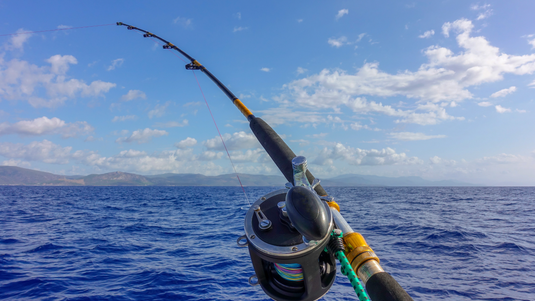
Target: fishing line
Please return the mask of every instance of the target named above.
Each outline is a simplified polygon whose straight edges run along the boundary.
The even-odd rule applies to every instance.
[[[16,35],[29,34],[46,32],[59,31],[68,30],[85,28],[98,27],[114,25],[116,24],[103,24],[101,25],[95,25],[85,26],[75,27],[61,28],[48,30],[34,31],[30,31],[17,33],[5,34],[1,34],[0,37],[3,36],[11,36]]]
[[[196,80],[202,95],[204,99],[213,121],[219,135],[223,145],[225,149],[234,171],[242,189],[249,206],[251,205],[244,188],[240,178],[234,165],[228,150],[220,132],[214,117],[212,113],[206,98],[196,75],[194,71],[192,71]]]
[[[193,74],[196,80],[200,90],[210,114],[219,135],[226,152],[237,178],[239,182],[246,199],[249,206],[251,205],[240,178],[238,173],[232,160],[226,145],[215,120],[203,91],[194,71],[192,71]],[[183,58],[177,55],[176,53],[171,50],[173,49],[166,49],[169,51],[175,56],[184,62],[186,62]],[[160,45],[165,45],[161,43],[160,42],[160,41],[156,39],[152,36],[147,36],[150,38],[156,43]]]

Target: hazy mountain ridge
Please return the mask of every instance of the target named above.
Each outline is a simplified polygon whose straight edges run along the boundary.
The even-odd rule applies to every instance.
[[[93,174],[85,176],[78,175],[74,176],[65,176],[12,166],[0,166],[0,185],[60,186],[240,186],[235,174],[227,174],[215,176],[207,176],[199,174],[179,174],[169,173],[157,175],[149,175],[145,176],[117,171],[103,174]],[[456,181],[447,180],[443,181],[430,181],[417,177],[388,177],[352,174],[346,174],[320,181],[323,186],[472,186],[472,184]],[[287,182],[284,176],[239,174],[239,178],[244,186],[282,186]]]

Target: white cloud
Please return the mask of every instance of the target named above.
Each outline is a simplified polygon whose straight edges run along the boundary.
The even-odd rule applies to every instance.
[[[110,71],[116,69],[116,68],[121,66],[124,62],[124,60],[123,58],[120,58],[113,60],[111,65],[107,68],[107,71]]]
[[[505,108],[499,105],[495,106],[495,108],[498,113],[502,113],[511,112],[511,109],[509,108]]]
[[[267,154],[263,149],[259,148],[256,149],[243,151],[234,151],[230,153],[231,158],[234,163],[243,163],[248,162],[252,163],[261,161],[262,157],[267,155]]]
[[[444,138],[447,136],[443,135],[427,135],[423,133],[405,132],[396,132],[388,134],[393,138],[399,140],[407,141],[426,140],[438,138]]]
[[[145,128],[144,130],[137,130],[133,132],[131,136],[127,137],[122,137],[118,138],[115,142],[120,143],[126,142],[127,143],[135,142],[139,144],[146,143],[150,142],[151,141],[153,137],[158,137],[163,136],[169,134],[165,130],[161,130]]]
[[[358,148],[352,148],[339,143],[331,148],[324,148],[316,158],[312,162],[313,164],[324,165],[332,165],[336,159],[352,165],[378,165],[423,164],[423,161],[415,157],[409,157],[404,153],[397,153],[394,149],[388,148],[380,150],[373,149],[369,150],[365,150]]]
[[[125,116],[115,116],[112,120],[112,122],[123,121],[132,120],[136,120],[137,118],[137,116],[135,115],[129,115]]]
[[[357,43],[361,41],[364,36],[366,36],[366,33],[361,33],[360,35],[359,33],[357,40],[356,41]]]
[[[183,105],[183,107],[195,106],[199,106],[202,105],[202,102],[198,101],[199,102],[189,102]]]
[[[223,135],[223,139],[228,150],[235,150],[246,149],[257,148],[261,147],[258,141],[254,135],[243,131],[239,131],[241,132],[236,132],[231,135],[227,133]],[[221,137],[217,136],[213,138],[202,142],[205,147],[211,150],[224,150],[224,147],[221,142]]]
[[[479,101],[478,106],[487,107],[494,105],[490,102],[483,101],[485,102],[480,102]]]
[[[223,153],[222,152],[208,151],[204,151],[199,155],[195,156],[195,160],[204,161],[210,161],[217,160],[223,157]]]
[[[527,38],[528,44],[532,45],[532,49],[535,49],[535,34],[529,34],[531,35],[522,36]]]
[[[479,159],[475,160],[476,163],[483,164],[487,163],[494,164],[508,164],[524,162],[524,161],[529,160],[523,156],[508,154],[503,153],[496,156],[486,157],[481,158],[483,159]]]
[[[298,24],[299,23],[302,23],[303,21],[303,19],[297,19]]]
[[[484,11],[478,14],[477,20],[481,20],[489,17],[493,14],[493,10],[489,8],[492,5],[488,4],[481,5],[475,4],[477,5],[472,5],[471,8],[473,10],[480,11]]]
[[[448,166],[454,166],[458,163],[454,160],[451,160],[443,159],[437,156],[435,156],[430,158],[430,163],[434,165],[438,165],[440,164]]]
[[[175,143],[175,146],[180,149],[184,149],[189,148],[197,144],[197,140],[193,138],[189,137],[187,137],[187,138],[177,143]]]
[[[494,93],[490,96],[492,98],[503,97],[516,91],[516,87],[514,86],[509,87],[511,88],[503,89]]]
[[[264,72],[269,72],[272,70],[269,68],[264,67],[264,68],[259,69]]]
[[[240,21],[242,17],[241,12],[240,12],[236,13],[237,20],[238,19],[240,19]]]
[[[525,113],[528,111],[524,110],[516,109],[515,111],[519,113]]]
[[[69,98],[74,98],[79,95],[83,97],[94,96],[101,96],[117,85],[113,83],[105,82],[99,80],[91,82],[89,85],[82,81],[77,79],[69,79],[65,74],[68,70],[70,64],[76,64],[77,60],[73,56],[67,55],[63,56],[59,55],[55,55],[46,60],[50,64],[50,68],[46,66],[40,67],[30,64],[26,61],[15,59],[5,62],[0,59],[0,99],[15,100],[26,100],[34,107],[56,107],[62,104]],[[43,94],[47,95],[46,99],[42,97]]]
[[[335,18],[336,18],[336,20],[340,19],[342,17],[347,14],[348,14],[348,9],[343,9],[339,10]]]
[[[155,123],[155,127],[171,128],[176,127],[183,127],[189,125],[189,121],[186,119],[185,119],[180,122],[173,121],[162,123]]]
[[[529,84],[528,83],[528,87],[533,88],[535,88],[535,80],[533,81]]]
[[[149,111],[148,113],[148,117],[151,119],[154,117],[159,117],[163,116],[167,108],[170,104],[171,102],[169,101],[162,105],[158,104],[157,104],[154,109]]]
[[[2,166],[16,166],[26,168],[28,168],[32,165],[28,162],[20,160],[10,159],[11,160],[6,160],[1,163]]]
[[[76,64],[78,63],[75,57],[71,55],[65,55],[63,56],[59,55],[55,55],[46,60],[46,61],[51,64],[51,72],[55,74],[62,75],[63,75],[67,72],[69,68],[69,64]]]
[[[186,28],[190,27],[192,24],[192,19],[190,19],[183,17],[178,17],[173,20],[174,25],[175,24],[178,24]]]
[[[3,157],[14,159],[22,159],[28,161],[38,161],[46,163],[61,164],[65,164],[69,162],[70,154],[72,147],[62,147],[44,139],[42,142],[34,141],[27,145],[10,143],[8,142],[0,143],[0,155],[5,156]]]
[[[143,92],[139,90],[129,90],[127,94],[123,95],[121,98],[121,100],[125,101],[129,101],[140,98],[141,99],[146,99],[146,94]]]
[[[340,110],[340,106],[347,106],[357,114],[379,113],[400,118],[396,122],[424,124],[435,124],[443,120],[464,119],[454,117],[447,114],[444,107],[430,104],[437,103],[457,103],[474,97],[468,89],[470,87],[502,80],[505,74],[525,75],[535,72],[535,54],[527,55],[511,55],[500,52],[498,48],[493,46],[483,37],[470,37],[473,26],[470,20],[462,19],[451,23],[445,23],[443,27],[444,34],[457,33],[457,42],[463,50],[457,54],[447,48],[432,46],[424,50],[424,55],[428,58],[428,62],[420,66],[416,72],[407,70],[392,74],[381,71],[377,62],[367,62],[352,75],[342,70],[323,70],[318,74],[293,81],[285,86],[291,95],[282,95],[280,99],[289,98],[296,99],[293,104],[312,109],[327,109]],[[363,96],[386,97],[403,96],[417,100],[419,104],[415,110],[403,111],[381,103],[366,100]]]
[[[68,138],[80,135],[88,134],[95,129],[86,122],[67,123],[64,121],[56,117],[50,119],[45,116],[31,120],[25,120],[12,124],[5,122],[0,124],[0,135],[16,134],[24,136],[36,136],[57,134],[61,134],[63,138]]]
[[[342,37],[335,39],[337,38],[330,38],[329,37],[328,42],[331,46],[339,48],[343,46],[344,45],[348,44],[347,41],[347,37],[343,36]]]
[[[308,70],[304,68],[300,67],[298,67],[296,71],[298,75],[299,74],[302,74],[307,72]]]
[[[33,34],[31,33],[24,33],[26,32],[30,32],[27,30],[23,30],[25,29],[21,28],[16,31],[17,34],[12,36],[9,42],[5,47],[8,50],[23,50],[24,45]]]
[[[424,34],[417,36],[420,38],[429,38],[435,34],[435,31],[434,30],[430,30],[423,33]]]
[[[241,31],[246,30],[249,28],[247,27],[243,27],[239,26],[241,27],[234,27],[233,31],[234,33],[237,32]]]

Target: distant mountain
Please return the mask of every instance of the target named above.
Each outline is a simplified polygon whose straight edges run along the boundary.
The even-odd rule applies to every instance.
[[[103,174],[94,174],[86,176],[64,176],[12,166],[0,166],[0,185],[27,185],[86,186],[240,186],[235,174],[227,174],[215,176],[206,176],[199,174],[177,174],[171,173],[145,176],[117,171]],[[388,177],[349,174],[321,180],[322,186],[471,186],[472,184],[456,181],[428,181],[418,177]],[[239,174],[239,178],[244,186],[283,186],[287,181],[283,176]]]
[[[55,175],[51,173],[33,170],[12,166],[0,166],[0,185],[69,185],[80,185],[76,180],[72,180],[68,179],[63,176]]]

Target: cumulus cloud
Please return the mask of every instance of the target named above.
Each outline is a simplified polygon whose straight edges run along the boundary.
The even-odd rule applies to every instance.
[[[107,71],[111,71],[116,69],[116,68],[121,66],[124,62],[124,60],[123,58],[120,58],[113,60],[111,65],[107,68]]]
[[[262,149],[258,148],[253,150],[239,151],[234,151],[230,153],[231,158],[234,163],[243,163],[247,162],[249,163],[253,163],[261,161],[262,158],[268,154]]]
[[[511,88],[503,89],[494,93],[490,96],[492,98],[503,97],[516,91],[516,87],[514,86],[509,87]]]
[[[88,85],[84,81],[76,79],[69,79],[66,75],[70,65],[77,64],[77,60],[73,56],[67,55],[63,56],[59,55],[55,55],[46,60],[51,65],[41,67],[16,59],[11,60],[7,62],[0,60],[0,99],[13,100],[27,100],[34,108],[43,107],[56,107],[64,103],[67,99],[79,96],[85,97],[94,96],[102,96],[117,84],[97,80],[92,82]],[[44,93],[47,97],[43,98]]]
[[[509,108],[505,108],[499,105],[495,106],[495,108],[498,113],[502,113],[511,112],[511,109]]]
[[[531,34],[529,35],[524,36],[522,37],[526,37],[529,44],[532,45],[532,49],[535,49],[535,34]]]
[[[167,108],[170,104],[171,102],[169,101],[162,105],[158,104],[157,104],[154,109],[149,111],[148,113],[148,117],[151,119],[154,117],[159,117],[163,116]]]
[[[192,24],[192,19],[190,19],[183,17],[178,17],[173,20],[174,25],[175,24],[177,24],[183,26],[185,28],[187,28],[191,26]]]
[[[62,75],[63,75],[67,72],[69,68],[69,64],[76,64],[78,63],[75,57],[71,55],[55,55],[46,60],[46,61],[51,64],[51,72],[55,74]]]
[[[112,120],[112,122],[123,121],[132,120],[136,120],[137,118],[137,116],[135,115],[129,115],[125,116],[115,116]]]
[[[208,151],[204,151],[199,155],[195,156],[195,160],[204,161],[210,161],[217,160],[223,157],[223,153],[222,152]]]
[[[334,47],[339,48],[343,46],[344,45],[348,44],[347,39],[347,37],[343,36],[339,38],[329,38],[327,43]]]
[[[300,67],[298,67],[296,71],[298,75],[299,74],[302,74],[307,72],[308,70],[304,68]]]
[[[493,10],[490,8],[491,6],[490,4],[478,5],[480,4],[476,4],[471,6],[471,9],[476,11],[480,11],[476,20],[481,20],[489,17],[493,14]]]
[[[184,149],[192,147],[197,144],[197,140],[193,138],[189,137],[187,137],[187,138],[177,143],[175,143],[175,146],[180,149]]]
[[[31,33],[26,33],[30,31],[21,28],[16,31],[16,35],[13,35],[7,45],[5,45],[6,50],[23,50],[24,45],[29,39],[33,34]]]
[[[0,155],[12,159],[22,159],[28,161],[38,161],[46,163],[61,164],[65,164],[69,162],[70,154],[72,147],[62,147],[44,139],[42,142],[34,141],[27,145],[16,143],[18,144],[8,142],[0,143]]]
[[[391,136],[391,137],[398,140],[409,141],[426,140],[438,138],[444,138],[447,136],[443,135],[425,135],[424,133],[404,132],[396,132],[388,134]]]
[[[424,34],[417,36],[420,38],[429,38],[435,34],[435,31],[434,30],[430,30],[423,33]]]
[[[128,143],[135,142],[139,144],[146,143],[150,142],[154,137],[158,137],[163,136],[169,134],[165,130],[161,130],[145,128],[146,129],[141,130],[137,130],[132,133],[129,137],[121,137],[117,139],[116,140],[117,143],[121,143],[125,142]]]
[[[405,70],[394,74],[381,71],[377,62],[367,62],[353,74],[338,69],[332,70],[323,70],[318,74],[296,80],[284,86],[289,91],[289,95],[282,95],[280,99],[291,98],[296,100],[290,104],[313,109],[327,109],[340,110],[344,105],[358,114],[378,113],[398,117],[396,121],[401,123],[436,124],[445,120],[464,119],[448,115],[443,104],[457,104],[463,100],[473,98],[470,87],[502,80],[505,74],[525,75],[535,72],[535,54],[527,55],[511,55],[500,52],[499,48],[492,46],[483,36],[471,37],[473,25],[469,20],[461,19],[451,23],[445,23],[442,28],[446,36],[455,33],[457,42],[462,50],[457,54],[446,48],[433,45],[422,51],[429,61],[414,71]],[[395,109],[388,105],[368,100],[362,96],[383,97],[403,96],[417,101],[418,106],[412,110]]]
[[[188,125],[189,123],[190,122],[186,119],[185,119],[181,121],[183,122],[169,121],[171,122],[159,123],[155,123],[155,127],[171,128],[176,127],[183,127]]]
[[[486,157],[481,158],[483,159],[478,159],[474,162],[484,164],[507,164],[518,163],[523,162],[527,160],[525,157],[517,155],[503,153],[496,156]]]
[[[143,92],[139,90],[129,90],[127,94],[123,95],[121,98],[121,100],[126,101],[130,101],[136,99],[146,99],[146,94]]]
[[[415,157],[409,157],[404,153],[396,153],[395,149],[387,148],[380,150],[373,149],[369,150],[365,150],[358,148],[352,148],[339,143],[331,148],[324,148],[316,158],[312,162],[313,164],[324,165],[332,165],[336,159],[352,165],[384,165],[413,164],[423,164],[423,161]]]
[[[478,106],[487,107],[494,105],[490,102],[483,101],[485,102],[480,102],[479,101]]]
[[[231,135],[227,133],[223,135],[223,139],[228,150],[235,150],[246,149],[257,148],[261,147],[258,141],[254,135],[243,131],[239,131],[241,132],[236,132]],[[203,142],[203,145],[210,150],[224,150],[224,147],[221,142],[221,137],[217,136],[212,139],[207,140]]]
[[[449,160],[441,158],[437,156],[435,156],[430,158],[430,163],[434,165],[439,165],[441,164],[447,166],[454,166],[458,163],[454,160]]]
[[[259,69],[264,72],[269,72],[272,70],[269,68],[264,67],[264,68]]]
[[[0,124],[0,135],[17,134],[23,136],[36,136],[58,134],[62,135],[63,138],[68,138],[86,134],[93,132],[94,128],[84,121],[82,122],[68,123],[56,117],[50,119],[45,116],[31,120],[26,120],[17,122],[13,124],[6,122]]]
[[[246,30],[249,28],[247,27],[243,27],[239,26],[241,27],[234,27],[233,31],[234,33],[237,32],[244,31],[242,30]]]
[[[1,165],[4,166],[16,166],[26,168],[28,168],[32,165],[28,162],[20,160],[11,159],[9,160],[2,161]]]
[[[342,16],[343,18],[343,16],[348,14],[348,9],[342,9],[340,10],[339,10],[335,18],[336,18],[336,20],[340,19]]]

